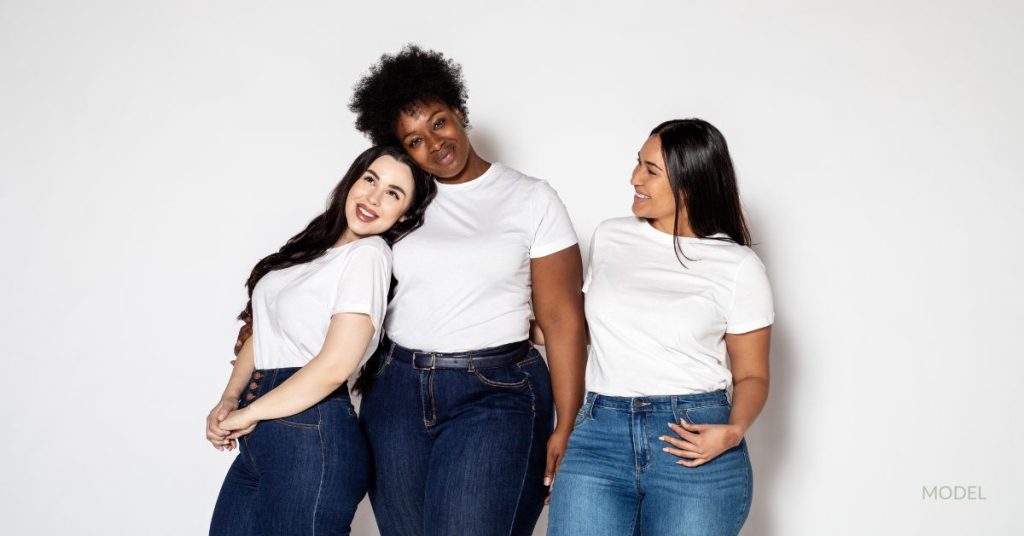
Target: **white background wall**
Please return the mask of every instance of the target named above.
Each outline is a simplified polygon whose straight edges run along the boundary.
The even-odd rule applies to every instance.
[[[231,454],[217,452],[204,440],[204,417],[224,387],[245,279],[254,261],[277,247],[321,209],[331,187],[365,143],[346,107],[354,83],[378,56],[411,41],[442,50],[462,63],[468,83],[474,136],[485,155],[552,182],[568,206],[585,247],[597,222],[629,213],[633,156],[651,127],[664,119],[697,116],[715,123],[729,139],[754,233],[774,284],[777,304],[771,400],[749,435],[757,490],[744,535],[1009,534],[1024,531],[1020,421],[1022,260],[1024,139],[1024,7],[1012,1],[850,2],[483,2],[69,2],[0,1],[0,350],[4,364],[0,377],[0,531],[6,534],[126,534],[203,534]],[[923,485],[980,485],[985,501],[922,500]],[[358,513],[355,534],[376,534],[367,504]]]

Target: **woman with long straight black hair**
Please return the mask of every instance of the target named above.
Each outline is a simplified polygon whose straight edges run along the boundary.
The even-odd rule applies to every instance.
[[[552,491],[549,536],[653,536],[736,535],[744,523],[751,504],[752,476],[744,435],[762,409],[768,395],[770,327],[774,320],[772,295],[763,264],[749,246],[750,236],[741,209],[735,176],[725,139],[713,125],[698,119],[666,121],[654,129],[641,148],[630,182],[635,188],[631,217],[606,220],[595,229],[584,287],[591,342],[587,372],[587,396],[575,419],[575,427]]]
[[[370,452],[350,401],[346,380],[377,349],[391,281],[391,246],[423,223],[425,209],[437,191],[432,177],[415,166],[415,162],[395,146],[370,147],[360,154],[331,195],[328,208],[276,252],[258,261],[247,281],[250,300],[239,318],[253,322],[253,335],[242,346],[223,396],[207,418],[207,437],[217,449],[233,450],[240,441],[240,452],[228,472],[213,515],[210,534],[215,536],[234,535],[349,534],[352,517],[370,482]]]

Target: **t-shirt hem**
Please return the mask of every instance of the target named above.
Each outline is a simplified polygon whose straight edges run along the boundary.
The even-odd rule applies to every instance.
[[[727,326],[726,334],[743,334],[772,325],[774,322],[774,313],[768,317],[756,320]]]
[[[568,240],[561,242],[557,242],[551,245],[547,245],[543,247],[536,247],[530,250],[530,258],[532,259],[544,257],[557,252],[561,251],[579,243],[578,240]]]

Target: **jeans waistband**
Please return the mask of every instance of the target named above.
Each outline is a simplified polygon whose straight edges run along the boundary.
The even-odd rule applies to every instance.
[[[299,371],[302,367],[288,367],[290,368],[258,369],[253,372],[241,399],[240,407],[244,407],[259,397],[264,395]],[[349,399],[349,393],[346,381],[337,389],[323,399]]]
[[[411,365],[418,370],[445,369],[456,369],[471,370],[502,366],[512,364],[519,361],[526,356],[531,347],[528,340],[506,344],[494,347],[468,351],[447,353],[441,352],[429,352],[410,349],[397,344],[385,337],[381,344],[382,351],[387,352],[391,358]]]
[[[602,395],[591,391],[587,393],[585,403],[598,407],[621,411],[671,412],[678,409],[694,408],[704,406],[729,404],[725,389],[711,392],[682,395],[651,396],[639,397],[629,397]]]

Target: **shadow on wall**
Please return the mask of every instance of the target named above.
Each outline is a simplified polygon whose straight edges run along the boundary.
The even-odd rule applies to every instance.
[[[773,288],[775,295],[776,322],[773,326],[771,350],[770,354],[771,374],[769,398],[764,410],[748,434],[748,443],[754,475],[754,493],[751,511],[742,531],[742,536],[777,536],[781,534],[772,513],[794,506],[787,503],[782,491],[784,470],[792,465],[787,458],[790,452],[791,428],[795,411],[795,394],[798,390],[800,372],[796,366],[798,349],[794,346],[796,338],[791,335],[792,324],[787,324],[785,310],[779,306],[786,301],[781,299],[777,288]],[[766,266],[771,279],[773,263],[770,249],[755,245],[755,250]],[[744,206],[752,229],[759,229],[757,213]]]

